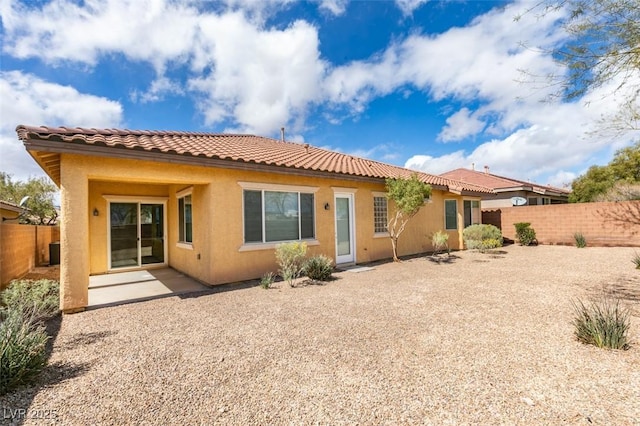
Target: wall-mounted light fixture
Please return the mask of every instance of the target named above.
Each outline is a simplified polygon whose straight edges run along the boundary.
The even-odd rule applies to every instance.
[[[99,212],[97,208],[94,208],[93,212],[93,216],[99,216]]]
[[[330,205],[328,202],[324,204],[324,209],[326,210],[330,210]]]

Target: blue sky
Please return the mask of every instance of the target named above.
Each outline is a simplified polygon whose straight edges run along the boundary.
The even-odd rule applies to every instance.
[[[615,82],[571,102],[540,102],[554,89],[527,78],[521,71],[540,76],[565,72],[547,52],[567,40],[559,24],[566,12],[562,10],[547,14],[527,13],[519,20],[513,19],[535,4],[531,2],[390,0],[386,1],[321,0],[310,2],[279,0],[174,1],[166,0],[88,0],[30,1],[0,0],[2,46],[0,72],[0,169],[20,179],[43,174],[18,141],[14,131],[17,124],[57,126],[252,133],[276,138],[284,125],[288,139],[437,174],[459,167],[490,167],[493,173],[559,186],[566,184],[593,164],[607,164],[615,150],[632,143],[633,134],[609,135],[591,133],[599,120],[616,109],[617,96],[607,96]]]

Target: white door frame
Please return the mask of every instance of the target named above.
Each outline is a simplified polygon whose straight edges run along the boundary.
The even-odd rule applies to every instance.
[[[107,232],[106,236],[107,242],[107,271],[112,272],[119,272],[129,270],[135,270],[144,269],[148,267],[164,267],[168,266],[167,216],[167,205],[168,197],[146,197],[128,196],[104,195],[103,198],[107,200]],[[126,203],[137,204],[138,233],[137,238],[138,266],[122,267],[112,268],[111,249],[111,203]],[[141,259],[141,224],[140,211],[141,204],[163,204],[163,242],[164,262],[151,264],[142,264]]]
[[[356,262],[356,257],[355,252],[356,248],[355,233],[355,216],[354,212],[355,192],[354,190],[347,192],[334,192],[334,204],[335,208],[334,219],[335,235],[334,233],[336,260],[336,264],[347,264]],[[338,238],[337,231],[338,233],[337,200],[339,198],[344,198],[348,199],[349,207],[348,211],[349,219],[349,229],[350,253],[346,255],[338,255]]]

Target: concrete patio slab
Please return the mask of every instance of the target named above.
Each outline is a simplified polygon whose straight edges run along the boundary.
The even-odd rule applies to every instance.
[[[102,307],[134,302],[175,295],[205,291],[209,288],[189,277],[171,268],[144,270],[108,274],[90,277],[89,288],[89,301],[88,308]]]

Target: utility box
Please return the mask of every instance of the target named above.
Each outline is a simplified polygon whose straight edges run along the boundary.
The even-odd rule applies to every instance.
[[[49,265],[59,265],[60,263],[60,242],[53,242],[49,244]]]

